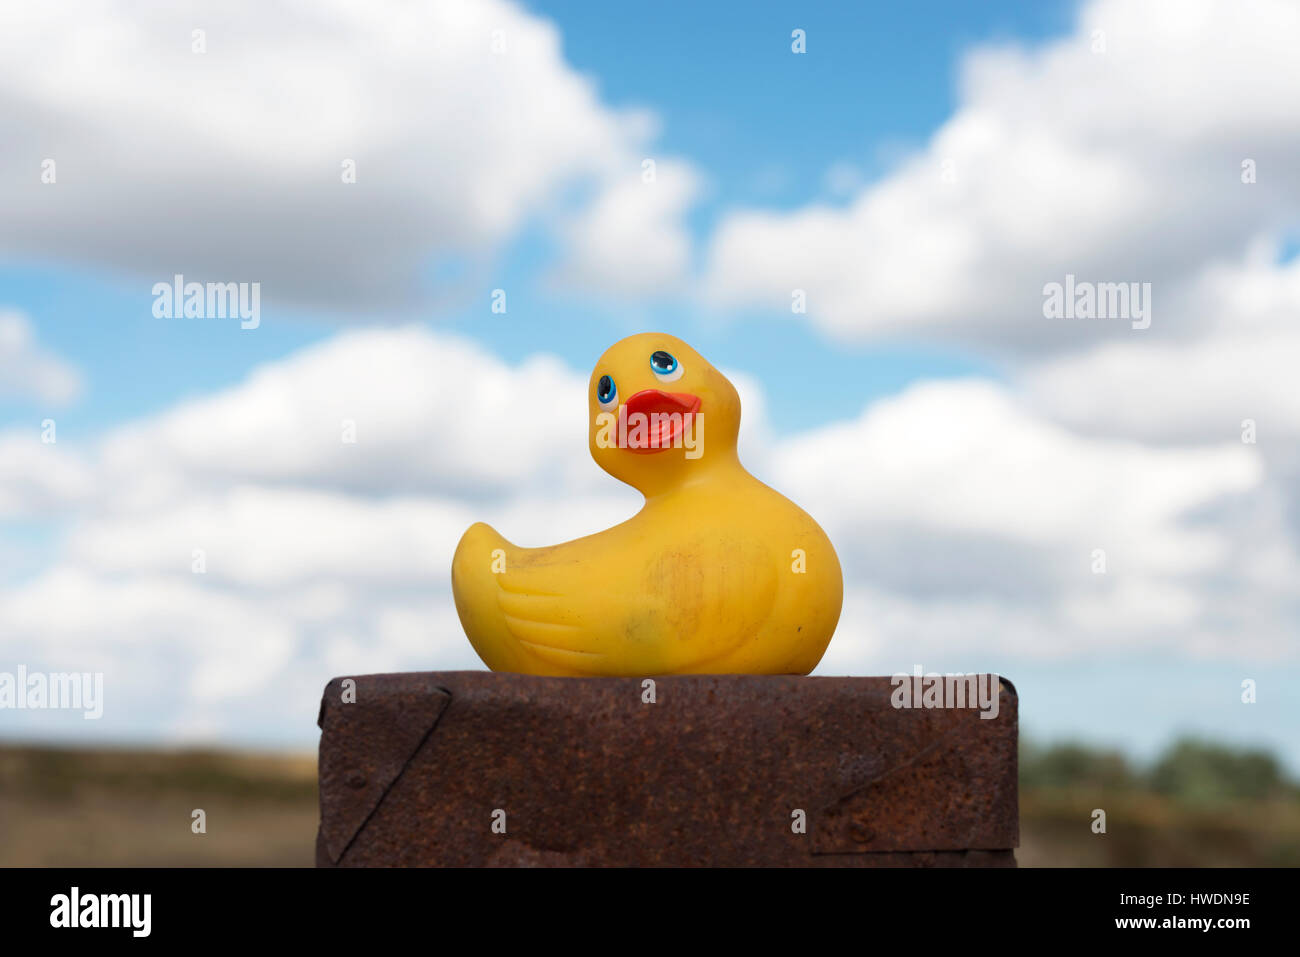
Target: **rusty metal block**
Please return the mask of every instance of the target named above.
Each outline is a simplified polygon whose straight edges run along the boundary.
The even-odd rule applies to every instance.
[[[1001,683],[997,718],[981,718],[977,708],[894,708],[889,678],[714,675],[656,677],[652,704],[640,678],[553,678],[484,672],[452,672],[357,676],[354,703],[342,678],[328,684],[321,707],[319,866],[545,865],[574,866],[710,865],[715,866],[1013,866],[1018,837],[1016,692],[1009,682]]]

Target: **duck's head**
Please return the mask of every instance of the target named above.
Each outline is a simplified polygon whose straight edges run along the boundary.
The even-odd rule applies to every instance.
[[[740,418],[740,399],[733,385],[688,344],[671,335],[645,332],[628,337],[612,345],[597,362],[589,383],[589,450],[599,466],[612,475],[649,495],[666,490],[712,467],[736,463],[736,442]]]

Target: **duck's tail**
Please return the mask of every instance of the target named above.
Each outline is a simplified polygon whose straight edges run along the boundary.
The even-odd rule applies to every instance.
[[[466,635],[484,663],[494,671],[517,671],[517,644],[509,634],[498,603],[499,577],[506,569],[517,548],[488,525],[480,522],[473,525],[464,533],[456,549],[452,563],[452,586],[455,605]]]

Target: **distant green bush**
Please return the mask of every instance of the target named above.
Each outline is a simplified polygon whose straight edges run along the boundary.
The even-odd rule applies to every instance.
[[[1149,773],[1150,787],[1156,792],[1196,802],[1209,802],[1238,799],[1260,799],[1282,797],[1295,792],[1295,787],[1287,781],[1277,760],[1270,753],[1260,750],[1235,750],[1218,744],[1192,739],[1185,739],[1174,744],[1156,763]]]
[[[1023,742],[1020,753],[1020,781],[1023,789],[1079,788],[1117,790],[1146,790],[1196,804],[1236,800],[1300,797],[1300,786],[1289,780],[1275,756],[1261,749],[1242,749],[1186,737],[1172,744],[1149,768],[1134,768],[1120,752],[1068,742],[1042,747]]]
[[[1022,746],[1020,756],[1020,778],[1023,788],[1064,788],[1086,786],[1090,788],[1131,789],[1140,783],[1123,755],[1114,751],[1096,750],[1077,743],[1063,743],[1040,749],[1028,744]]]

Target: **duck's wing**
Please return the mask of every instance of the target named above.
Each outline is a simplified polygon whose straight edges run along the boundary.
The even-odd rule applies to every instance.
[[[773,606],[780,568],[765,544],[742,538],[720,539],[715,534],[691,536],[658,555],[642,556],[639,561],[601,561],[587,552],[578,557],[563,549],[523,550],[521,559],[497,576],[497,600],[506,628],[530,653],[555,666],[585,674],[653,674],[706,670],[709,661],[730,653],[758,632]]]
[[[573,569],[546,568],[535,566],[517,568],[497,576],[497,601],[506,630],[529,652],[549,662],[584,673],[605,673],[600,661],[608,652],[594,623],[599,620],[601,599],[588,590],[573,587],[576,577]]]

